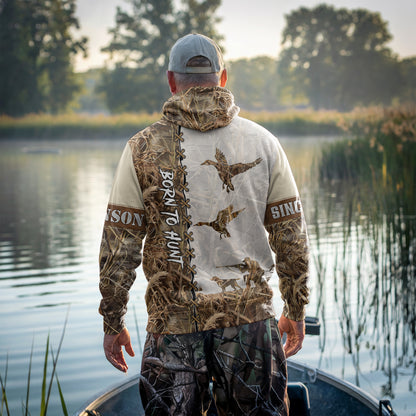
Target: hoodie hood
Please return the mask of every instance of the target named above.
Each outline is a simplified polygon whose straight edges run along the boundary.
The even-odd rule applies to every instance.
[[[183,127],[203,132],[222,127],[227,126],[239,112],[239,107],[234,104],[234,97],[230,91],[222,87],[194,87],[174,95],[165,103],[162,110],[165,119]]]

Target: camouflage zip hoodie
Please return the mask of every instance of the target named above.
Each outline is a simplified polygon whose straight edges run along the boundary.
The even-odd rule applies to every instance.
[[[304,306],[308,301],[308,249],[306,229],[298,192],[286,157],[277,139],[259,125],[238,116],[239,108],[235,106],[232,94],[222,87],[195,87],[171,97],[163,106],[163,118],[129,139],[118,166],[108,205],[100,253],[100,289],[102,296],[100,311],[104,318],[104,332],[113,335],[123,329],[129,290],[135,279],[135,270],[141,263],[148,283],[145,299],[148,313],[147,332],[180,334],[250,323],[275,316],[272,305],[272,291],[268,283],[275,267],[279,278],[279,286],[284,303],[284,314],[293,320],[303,320]]]

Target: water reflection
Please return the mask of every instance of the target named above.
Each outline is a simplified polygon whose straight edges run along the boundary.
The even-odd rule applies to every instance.
[[[101,353],[102,329],[98,312],[97,263],[99,243],[107,200],[114,172],[125,141],[125,140],[83,142],[77,141],[41,142],[39,146],[59,148],[57,153],[24,153],[23,147],[35,146],[32,142],[0,142],[0,321],[0,371],[4,371],[5,357],[9,353],[11,398],[16,410],[22,408],[20,392],[24,392],[31,341],[36,333],[34,368],[42,368],[44,342],[50,331],[52,340],[59,340],[68,304],[71,310],[58,370],[65,397],[72,412],[86,399],[106,387],[124,379],[123,375],[113,371]],[[294,171],[307,213],[313,256],[314,280],[308,314],[321,317],[322,329],[317,348],[320,353],[317,366],[363,386],[374,395],[396,397],[400,403],[412,403],[416,386],[415,353],[415,283],[402,275],[415,276],[414,262],[406,271],[399,257],[397,243],[415,237],[415,222],[408,224],[413,234],[404,234],[394,243],[396,232],[385,222],[373,222],[363,211],[358,214],[350,194],[339,183],[319,186],[310,172],[320,148],[329,138],[289,138],[282,141]],[[144,305],[145,279],[140,270],[130,298],[138,310],[127,317],[133,340],[137,338],[134,329],[143,336],[147,317]],[[51,405],[51,414],[59,414],[60,405],[57,393]],[[132,372],[139,371],[139,360],[128,362]],[[316,349],[305,348],[304,354],[316,355]],[[409,255],[415,257],[414,246]]]
[[[60,153],[27,153],[23,151],[27,143],[1,143],[2,150],[0,160],[2,211],[0,222],[2,241],[6,241],[8,245],[0,247],[2,257],[12,255],[11,263],[23,269],[26,265],[34,270],[76,264],[81,256],[82,243],[90,240],[84,236],[95,225],[94,220],[103,221],[99,215],[100,203],[107,198],[109,184],[111,184],[114,164],[106,165],[106,159],[114,152],[114,148],[121,149],[121,142],[116,145],[108,141],[106,149],[95,146],[87,146],[81,142],[61,143]],[[113,159],[119,158],[116,153]]]
[[[415,282],[416,216],[385,215],[380,206],[364,211],[357,196],[357,185],[339,182],[322,184],[314,193],[314,203],[309,213],[315,266],[317,273],[317,311],[325,324],[328,317],[325,310],[326,296],[332,296],[337,307],[343,346],[355,371],[353,381],[358,385],[367,385],[372,373],[380,372],[385,376],[376,395],[395,398],[405,384],[411,393],[415,390],[416,366],[415,357],[416,347],[415,324],[416,287]],[[325,342],[327,334],[324,327],[321,345],[321,355],[325,354]],[[342,374],[347,369],[343,363]],[[330,199],[321,195],[331,195]]]
[[[72,192],[69,172],[61,168],[59,156],[43,155],[29,155],[22,152],[6,158],[3,156],[1,162],[1,174],[2,178],[8,177],[6,181],[2,180],[0,190],[3,194],[1,227],[3,238],[7,238],[13,258],[13,264],[18,263],[22,268],[21,258],[25,257],[32,268],[38,269],[52,267],[60,262],[60,247],[75,246],[71,227],[65,227],[66,222],[71,221],[71,212],[65,212],[65,207]],[[66,253],[65,258],[76,258],[78,253],[76,249],[71,253]]]
[[[0,173],[2,180],[0,185],[1,205],[0,229],[1,234],[0,259],[1,280],[23,279],[24,283],[12,287],[21,289],[60,283],[69,288],[75,279],[67,279],[66,275],[77,272],[82,259],[91,254],[91,236],[87,233],[96,233],[97,222],[101,223],[103,218],[98,215],[104,212],[101,205],[107,197],[113,171],[111,169],[117,162],[118,154],[114,155],[114,163],[107,165],[108,156],[113,154],[115,149],[121,149],[121,143],[108,142],[104,144],[105,148],[92,144],[87,145],[81,142],[43,142],[38,145],[31,143],[17,142],[1,142]],[[34,146],[38,149],[55,148],[57,152],[26,152]],[[76,267],[72,272],[66,269]],[[30,296],[32,290],[26,294]]]
[[[100,353],[102,333],[97,311],[98,298],[97,281],[98,242],[104,218],[106,203],[114,172],[125,141],[119,140],[95,142],[69,141],[0,141],[0,148],[0,322],[0,372],[4,378],[7,356],[8,364],[8,398],[12,414],[19,413],[25,398],[30,346],[34,340],[31,398],[31,412],[35,412],[39,405],[45,342],[49,334],[53,345],[59,340],[68,306],[71,305],[68,328],[58,370],[70,412],[75,410],[85,399],[103,388],[103,380],[108,376],[108,385],[118,380],[107,368],[97,371],[105,366],[105,360]],[[60,414],[59,394],[54,391],[49,409],[51,414]],[[77,363],[82,355],[91,366],[87,374]],[[59,150],[52,152],[43,149],[52,147]],[[42,151],[30,151],[34,146]]]

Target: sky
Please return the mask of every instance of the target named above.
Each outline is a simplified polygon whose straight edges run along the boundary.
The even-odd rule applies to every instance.
[[[224,36],[224,45],[226,49],[225,60],[232,60],[245,57],[250,58],[262,55],[277,57],[280,51],[281,35],[285,25],[285,15],[302,6],[312,8],[321,3],[325,3],[339,8],[343,7],[349,9],[363,8],[380,13],[383,19],[388,22],[388,28],[393,37],[388,46],[402,58],[416,55],[416,0],[330,0],[326,1],[304,0],[223,0],[216,14],[223,19],[216,29]],[[100,52],[101,48],[109,43],[110,37],[107,30],[115,26],[115,17],[117,5],[127,11],[129,6],[127,0],[77,0],[77,15],[81,27],[77,34],[87,36],[89,40],[89,56],[86,60],[78,56],[74,67],[78,71],[83,71],[90,68],[102,66],[108,56]]]

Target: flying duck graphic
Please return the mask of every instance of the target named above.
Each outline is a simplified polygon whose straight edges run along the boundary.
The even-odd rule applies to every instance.
[[[246,171],[260,163],[263,159],[258,158],[254,161],[250,163],[238,163],[229,165],[225,156],[222,151],[216,148],[215,158],[217,162],[210,160],[205,161],[200,165],[210,165],[214,166],[217,170],[220,178],[223,183],[223,189],[226,188],[227,192],[234,189],[231,179],[235,176]]]
[[[210,222],[199,222],[194,225],[197,226],[201,226],[205,225],[211,227],[220,234],[220,240],[223,236],[227,237],[231,237],[226,227],[228,223],[238,216],[240,212],[244,211],[244,208],[240,210],[233,212],[233,205],[229,205],[228,207],[218,212],[217,216],[215,220]]]

